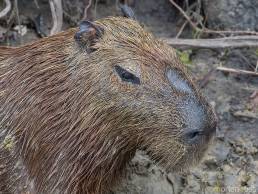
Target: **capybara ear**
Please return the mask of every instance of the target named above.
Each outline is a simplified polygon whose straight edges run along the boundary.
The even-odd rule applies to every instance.
[[[130,7],[126,4],[120,4],[120,8],[124,17],[130,18],[136,20],[134,12],[131,7]]]
[[[74,37],[76,41],[77,41],[79,45],[84,46],[84,47],[88,53],[90,53],[96,50],[94,47],[93,47],[100,37],[103,35],[104,31],[101,27],[93,22],[88,21],[84,20],[86,21],[82,21],[79,26],[79,31],[75,33]]]

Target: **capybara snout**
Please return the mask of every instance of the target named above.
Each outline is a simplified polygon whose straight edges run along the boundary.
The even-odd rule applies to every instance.
[[[181,114],[185,121],[185,126],[183,129],[182,137],[185,142],[191,145],[194,144],[199,144],[203,140],[205,144],[208,143],[216,131],[216,127],[217,123],[216,117],[213,111],[210,106],[206,103],[204,104],[197,100],[196,97],[186,97],[181,99],[182,102],[178,105]]]
[[[208,147],[209,142],[216,128],[216,118],[212,108],[194,84],[173,48],[153,36],[134,20],[120,17],[111,17],[93,22],[83,21],[79,27],[40,40],[18,48],[3,48],[4,52],[0,52],[0,124],[6,129],[5,133],[12,137],[14,156],[22,161],[27,177],[34,184],[28,189],[30,193],[48,193],[77,194],[82,193],[97,194],[106,192],[117,184],[123,171],[138,149],[145,149],[152,159],[170,171],[179,171],[199,162]],[[10,179],[11,175],[4,181],[13,183],[22,178]],[[19,190],[15,186],[12,190]]]

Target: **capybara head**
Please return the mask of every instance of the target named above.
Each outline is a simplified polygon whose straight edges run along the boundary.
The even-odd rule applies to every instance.
[[[175,50],[152,35],[144,30],[138,23],[130,19],[110,18],[94,23],[86,22],[81,24],[80,30],[76,35],[77,42],[82,43],[85,35],[86,42],[82,48],[88,51],[89,55],[90,64],[94,64],[94,74],[92,79],[96,80],[91,89],[98,91],[94,99],[103,103],[102,107],[109,107],[109,118],[112,118],[107,129],[114,138],[120,138],[133,144],[139,149],[144,149],[154,160],[162,165],[168,170],[179,170],[184,169],[190,165],[199,161],[207,147],[210,140],[216,129],[216,117],[211,107],[195,85],[186,71],[184,66],[178,57]]]
[[[198,162],[203,155],[216,128],[216,117],[211,107],[196,87],[187,72],[177,55],[175,50],[146,31],[135,20],[119,17],[111,17],[93,22],[83,21],[78,28],[69,30],[48,38],[45,38],[31,44],[11,50],[0,59],[1,125],[7,129],[9,134],[15,135],[17,155],[23,159],[28,175],[33,181],[35,190],[39,193],[99,193],[108,189],[114,184],[122,171],[138,149],[145,150],[151,157],[155,161],[170,171],[182,170],[194,163]]]

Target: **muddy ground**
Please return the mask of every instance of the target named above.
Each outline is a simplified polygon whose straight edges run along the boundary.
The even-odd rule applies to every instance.
[[[254,69],[258,59],[258,49],[235,49],[219,50],[199,49],[183,51],[187,59],[185,63],[197,81],[203,85],[203,91],[214,106],[219,119],[219,125],[216,136],[210,149],[200,165],[181,175],[164,172],[164,170],[157,166],[143,153],[140,150],[128,167],[128,173],[121,187],[117,188],[112,192],[116,194],[186,194],[190,193],[194,194],[205,193],[209,194],[226,193],[258,193],[258,99],[254,100],[251,96],[255,91],[258,91],[258,78],[239,74],[230,74],[212,70],[219,66],[252,70]],[[158,37],[174,37],[180,27],[182,19],[175,9],[167,2],[161,1],[155,4],[139,1],[135,9],[137,18],[151,31]],[[28,31],[22,38],[21,45],[39,38],[36,34],[34,29],[28,25],[28,18],[35,18],[38,13],[37,9],[33,8],[34,4],[21,4],[20,14],[22,23],[28,26]],[[115,15],[119,13],[113,1],[108,1],[107,5],[100,3],[95,11],[95,15],[97,18],[109,15]],[[47,35],[51,26],[51,15],[49,11],[49,7],[47,3],[41,3],[40,7],[45,23],[44,29]],[[2,41],[0,45],[16,45],[21,43],[18,37],[6,41]],[[64,29],[76,24],[70,21],[66,18]],[[187,28],[182,37],[192,37],[192,32]],[[213,72],[208,81],[204,84],[203,79],[211,71]],[[4,25],[0,26],[0,30],[6,29]]]

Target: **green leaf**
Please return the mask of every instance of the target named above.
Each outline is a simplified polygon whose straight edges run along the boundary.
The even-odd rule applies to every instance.
[[[256,49],[256,56],[258,56],[258,49]]]
[[[187,65],[190,65],[192,63],[190,57],[191,52],[192,54],[192,50],[188,50],[182,51],[177,50],[177,55],[178,53],[179,57],[182,62],[183,63]]]

